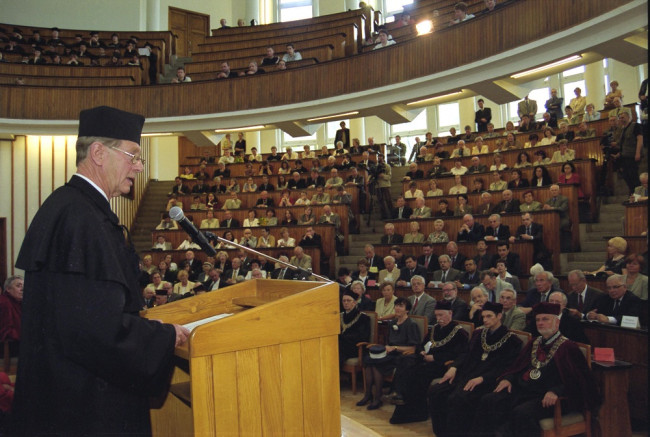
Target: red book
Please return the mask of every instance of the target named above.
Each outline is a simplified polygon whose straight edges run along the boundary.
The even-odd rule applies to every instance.
[[[594,350],[594,360],[604,362],[615,362],[614,349],[612,348],[603,348],[595,347]]]

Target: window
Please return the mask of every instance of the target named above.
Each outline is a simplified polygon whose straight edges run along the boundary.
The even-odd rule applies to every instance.
[[[279,0],[280,21],[283,22],[312,18],[313,17],[312,0]]]
[[[398,124],[391,126],[391,131],[392,135],[394,135],[402,133],[406,134],[411,133],[425,133],[427,129],[427,111],[425,108],[421,113],[410,122]]]
[[[546,87],[544,88],[536,89],[529,92],[528,96],[530,100],[535,100],[537,103],[538,112],[535,119],[541,118],[541,114],[545,113],[545,103],[550,97],[550,88]],[[508,103],[508,120],[513,121],[519,121],[518,110],[518,103],[523,99]],[[573,95],[573,92],[570,93]]]
[[[437,136],[441,137],[446,136],[450,136],[449,129],[454,126],[458,131],[460,128],[459,103],[450,103],[448,104],[444,104],[438,105],[438,122],[439,130]]]
[[[300,144],[305,145],[309,144],[311,145],[315,145],[317,141],[317,132],[309,136],[293,137],[285,132],[283,132],[282,143],[283,145],[287,145]]]
[[[572,69],[564,71],[562,74],[563,77],[568,77],[581,74],[584,74],[585,70],[585,66],[584,65],[582,66],[576,67]]]
[[[563,86],[564,98],[564,102],[565,106],[568,105],[571,99],[575,97],[575,93],[574,92],[575,88],[580,88],[582,91],[582,96],[585,96],[587,94],[585,86],[585,81],[583,80],[573,82],[565,83]],[[563,111],[564,113],[564,108]]]
[[[346,120],[341,120],[329,122],[327,124],[327,132],[326,130],[327,136],[328,142],[329,142],[333,143],[336,133],[337,130],[340,129],[340,124],[342,121],[346,123],[346,128],[349,128],[350,122],[349,124],[349,119],[344,119]],[[350,145],[351,143],[351,138],[350,140]]]
[[[402,12],[404,6],[413,4],[413,0],[385,0],[385,6],[383,9],[386,16],[392,15],[399,12]]]

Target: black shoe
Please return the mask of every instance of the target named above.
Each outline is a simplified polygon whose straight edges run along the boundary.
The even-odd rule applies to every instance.
[[[381,401],[376,401],[378,402],[373,402],[372,404],[368,405],[367,410],[375,410],[380,408],[383,404]]]
[[[358,406],[364,406],[368,404],[371,400],[372,399],[370,395],[365,395],[360,401],[355,404]]]

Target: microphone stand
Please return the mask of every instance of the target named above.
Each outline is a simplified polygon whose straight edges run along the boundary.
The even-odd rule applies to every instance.
[[[327,282],[333,282],[332,280],[326,277],[313,273],[311,269],[305,269],[280,260],[271,256],[258,251],[252,248],[239,244],[218,236],[210,232],[203,232],[209,240],[215,240],[233,246],[262,257],[284,266],[299,273],[299,278],[304,280],[311,276],[313,276],[320,280]]]

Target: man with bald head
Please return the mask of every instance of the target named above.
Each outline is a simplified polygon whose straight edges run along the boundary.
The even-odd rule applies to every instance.
[[[599,298],[595,308],[586,314],[586,319],[603,323],[620,326],[623,316],[642,317],[642,309],[646,304],[638,297],[628,290],[624,275],[614,274],[609,277],[606,281],[607,294],[605,294]],[[640,320],[641,325],[645,325],[645,320]]]
[[[584,318],[587,313],[594,309],[598,301],[603,295],[603,291],[588,285],[584,274],[582,270],[573,270],[568,273],[567,278],[571,292],[568,296],[567,306],[572,316],[580,319]]]
[[[513,192],[509,189],[502,191],[502,200],[494,207],[493,212],[499,214],[511,213],[515,213],[520,212],[520,200],[513,198]]]
[[[463,224],[458,232],[457,241],[464,241],[475,242],[480,240],[485,237],[485,231],[484,227],[480,223],[476,223],[473,216],[470,214],[466,214],[463,218]]]

